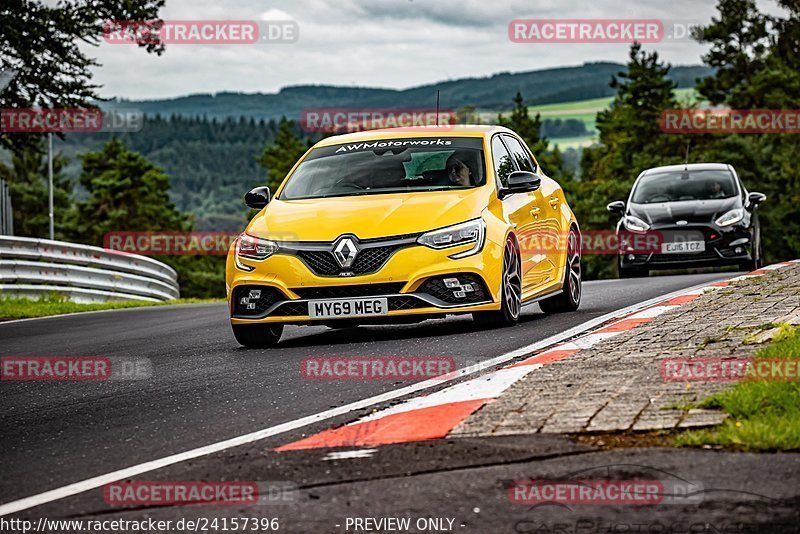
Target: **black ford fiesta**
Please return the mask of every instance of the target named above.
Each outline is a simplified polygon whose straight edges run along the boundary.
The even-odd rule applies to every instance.
[[[618,259],[619,274],[621,278],[647,276],[652,269],[672,269],[734,264],[745,270],[754,270],[761,266],[762,258],[760,230],[756,209],[767,197],[761,193],[747,191],[732,166],[718,162],[658,167],[643,171],[635,181],[627,203],[618,200],[607,205],[608,210],[621,216],[617,226],[617,234],[624,242],[624,236],[647,234],[648,247],[634,246],[629,242],[622,246]]]

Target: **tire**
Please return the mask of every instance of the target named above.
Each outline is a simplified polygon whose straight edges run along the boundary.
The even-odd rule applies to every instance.
[[[739,263],[739,270],[744,271],[751,272],[760,269],[763,265],[762,255],[762,251],[760,242],[754,251],[754,259],[745,261]]]
[[[649,270],[646,268],[635,267],[633,268],[621,268],[621,266],[618,270],[620,279],[637,278],[645,278],[649,276]]]
[[[232,328],[234,336],[239,344],[247,348],[258,349],[270,348],[274,347],[278,344],[284,328],[283,324],[265,324],[241,325],[233,324]]]
[[[521,263],[519,250],[516,242],[513,237],[507,237],[503,260],[503,272],[501,286],[501,309],[497,311],[476,312],[472,314],[474,322],[481,327],[495,327],[512,326],[518,323],[521,310]]]
[[[568,238],[567,255],[567,259],[565,267],[565,277],[561,292],[557,295],[543,300],[539,302],[540,307],[543,312],[548,314],[569,312],[576,311],[580,304],[582,293],[582,278],[581,263],[580,236],[577,230],[573,228],[570,231]]]

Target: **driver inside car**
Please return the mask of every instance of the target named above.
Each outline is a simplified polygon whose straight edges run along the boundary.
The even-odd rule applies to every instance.
[[[707,184],[707,195],[709,199],[719,199],[724,198],[727,196],[720,182],[715,179]]]
[[[471,172],[468,166],[454,155],[447,159],[446,168],[447,176],[450,183],[455,186],[471,186]]]

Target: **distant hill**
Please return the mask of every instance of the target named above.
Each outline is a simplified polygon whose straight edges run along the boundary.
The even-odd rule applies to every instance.
[[[198,94],[168,99],[139,101],[117,100],[107,103],[107,107],[134,107],[151,116],[158,114],[164,116],[177,115],[212,118],[243,117],[268,120],[286,116],[296,120],[304,109],[330,107],[407,108],[431,107],[435,105],[435,91],[440,90],[442,109],[455,109],[470,105],[482,110],[507,110],[516,92],[521,92],[529,105],[551,104],[611,96],[615,93],[609,86],[610,77],[624,70],[625,65],[608,62],[596,62],[577,66],[516,73],[499,73],[488,77],[451,80],[400,90],[390,89],[313,85],[291,86],[272,94],[257,93],[253,94],[226,92],[215,94]],[[681,88],[694,86],[696,79],[708,76],[713,70],[704,66],[678,66],[672,68],[670,76]]]

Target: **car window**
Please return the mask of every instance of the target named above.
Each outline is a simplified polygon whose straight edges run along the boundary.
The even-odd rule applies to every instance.
[[[535,166],[531,160],[527,152],[520,142],[520,141],[513,137],[507,135],[502,138],[510,151],[520,170],[535,172]]]
[[[314,148],[289,178],[279,197],[284,200],[395,193],[471,188],[485,184],[482,140],[477,138],[391,139]]]
[[[632,196],[632,202],[645,204],[682,201],[723,199],[737,196],[737,191],[733,177],[728,170],[710,169],[711,170],[671,171],[645,175],[637,183]]]
[[[498,180],[503,188],[508,186],[508,176],[516,169],[513,161],[507,149],[501,140],[500,136],[495,136],[492,140],[491,148],[495,172]]]

